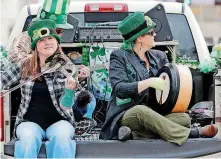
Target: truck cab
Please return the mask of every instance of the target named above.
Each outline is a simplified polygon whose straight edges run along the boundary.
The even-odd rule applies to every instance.
[[[156,31],[158,35],[155,48],[166,52],[171,63],[177,63],[177,59],[183,60],[190,68],[193,80],[193,87],[191,100],[189,105],[189,109],[198,103],[205,101],[213,101],[213,107],[220,104],[214,94],[213,74],[204,74],[194,68],[191,62],[196,63],[201,63],[210,56],[205,40],[198,24],[189,6],[185,4],[173,2],[141,1],[143,0],[131,1],[114,1],[90,0],[87,1],[77,0],[71,2],[68,19],[69,23],[73,24],[74,28],[70,30],[65,30],[62,39],[61,45],[63,50],[67,55],[72,52],[79,52],[83,57],[86,52],[88,60],[81,62],[87,66],[94,65],[96,57],[90,56],[90,49],[95,49],[99,47],[109,48],[105,52],[105,56],[98,56],[100,63],[98,64],[108,63],[111,50],[119,48],[122,42],[122,38],[117,31],[117,26],[119,22],[133,12],[140,11],[148,15],[153,9],[161,11],[158,18],[156,14],[153,19],[157,24]],[[98,127],[94,129],[92,134],[89,138],[85,137],[81,137],[77,138],[77,150],[76,157],[91,157],[95,158],[100,157],[110,158],[115,157],[158,157],[197,157],[217,153],[221,153],[221,142],[220,138],[204,139],[188,139],[184,145],[180,146],[158,139],[142,140],[134,140],[123,142],[113,140],[105,141],[98,138],[100,129],[105,119],[106,107],[108,101],[111,93],[111,88],[108,79],[108,71],[101,71],[91,75],[92,78],[86,81],[87,85],[86,87],[92,91],[97,99],[97,107],[94,114],[95,119],[98,123]],[[5,157],[14,155],[14,144],[15,140],[11,140],[13,128],[19,105],[20,92],[17,90],[3,97],[1,103],[1,148],[3,152],[1,155]],[[38,11],[42,3],[24,6],[17,18],[16,22],[11,33],[6,50],[9,50],[13,40],[21,34],[21,32],[26,31],[32,19],[37,15]],[[100,73],[106,74],[105,80],[106,86],[102,85],[96,89],[96,82],[100,81],[94,77]],[[39,154],[39,158],[46,157],[45,148],[43,144]],[[214,113],[212,122],[215,123],[215,119],[217,115],[214,108]]]

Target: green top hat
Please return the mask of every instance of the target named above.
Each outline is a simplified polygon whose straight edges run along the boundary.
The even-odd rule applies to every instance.
[[[71,24],[67,23],[67,16],[69,12],[70,2],[70,0],[45,0],[44,2],[41,10],[39,14],[38,12],[37,19],[49,19],[55,21],[56,25],[56,28],[60,28],[67,29],[73,28],[73,26]]]
[[[136,40],[138,37],[143,35],[148,32],[156,26],[156,25],[148,16],[144,16],[142,12],[136,12],[126,17],[123,21],[122,20],[118,26],[118,29],[121,33],[124,39],[124,42],[122,46],[125,49],[131,49],[132,42]]]
[[[34,50],[37,42],[41,39],[47,37],[51,36],[56,38],[59,44],[61,40],[60,38],[57,34],[55,28],[56,30],[56,25],[54,21],[47,19],[42,19],[44,20],[39,20],[34,22],[28,29],[28,35],[30,36],[31,40],[31,46],[32,50]]]

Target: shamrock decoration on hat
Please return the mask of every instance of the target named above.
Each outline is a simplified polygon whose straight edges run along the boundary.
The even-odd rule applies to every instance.
[[[74,27],[71,24],[67,23],[67,16],[69,12],[70,2],[70,0],[45,0],[42,7],[41,11],[38,14],[36,19],[35,20],[49,19],[54,21],[56,24],[56,28],[69,29]]]

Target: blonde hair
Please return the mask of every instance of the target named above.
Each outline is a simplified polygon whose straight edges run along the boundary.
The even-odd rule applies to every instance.
[[[32,56],[24,61],[22,69],[22,79],[25,79],[31,76],[34,77],[40,73],[41,73],[40,60],[39,58],[37,49],[35,48],[36,49],[32,52]],[[54,52],[57,53],[61,53],[59,54],[63,53],[60,45],[58,43],[58,47],[56,51]],[[37,78],[40,79],[41,81],[41,78]]]

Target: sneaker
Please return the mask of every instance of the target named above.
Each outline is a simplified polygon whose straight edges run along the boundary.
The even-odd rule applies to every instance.
[[[118,131],[118,139],[121,141],[125,141],[131,139],[132,139],[132,133],[130,128],[126,126],[121,126],[119,130]]]
[[[218,130],[217,126],[213,125],[209,125],[199,128],[199,133],[200,137],[211,138],[215,136],[218,132]]]

